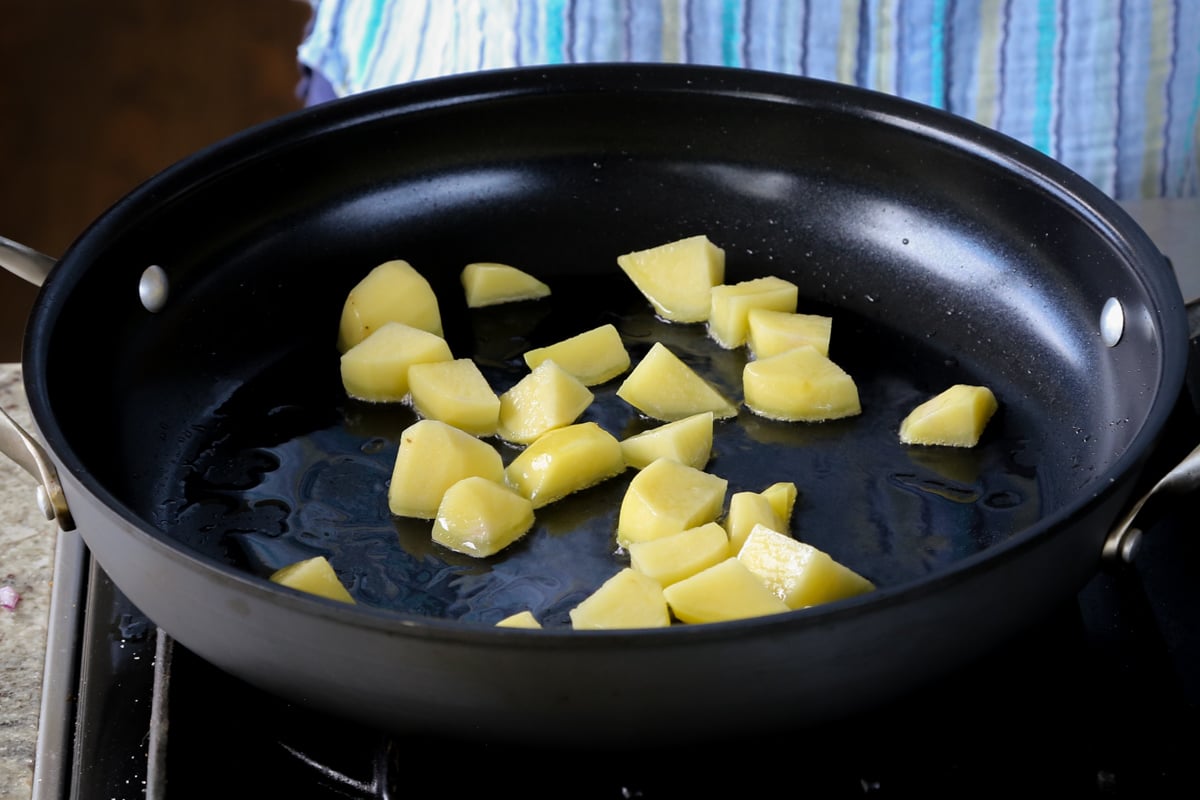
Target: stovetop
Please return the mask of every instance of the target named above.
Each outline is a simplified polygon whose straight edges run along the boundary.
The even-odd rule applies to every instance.
[[[815,797],[966,797],[1028,795],[1155,798],[1194,794],[1200,752],[1200,543],[1195,523],[1200,497],[1193,498],[1147,530],[1135,563],[1107,566],[1066,606],[1049,610],[1037,626],[947,679],[870,713],[828,725],[755,739],[631,749],[558,750],[427,736],[392,736],[300,708],[228,676],[158,631],[90,559],[80,536],[59,535],[33,800],[183,799],[220,797],[383,798],[486,794],[539,798],[662,798],[779,793]],[[1174,261],[1186,294],[1200,285],[1200,260],[1189,246],[1175,251],[1158,240],[1165,253],[1184,253],[1188,261]],[[1194,238],[1194,223],[1179,231]]]

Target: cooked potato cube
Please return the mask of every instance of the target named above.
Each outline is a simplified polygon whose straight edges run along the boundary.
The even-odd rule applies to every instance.
[[[466,358],[411,365],[409,369],[409,387],[414,410],[423,417],[440,420],[476,436],[490,436],[496,432],[499,419],[500,401],[473,360]]]
[[[653,540],[716,520],[723,510],[728,481],[721,477],[680,463],[670,458],[660,458],[645,467],[632,478],[623,497],[618,516],[617,542],[625,548],[633,543]]]
[[[602,482],[623,472],[626,467],[618,440],[594,422],[584,422],[554,429],[542,435],[511,461],[506,470],[506,480],[517,492],[530,500],[536,509]]]
[[[756,309],[767,309],[782,312],[795,312],[798,298],[798,288],[794,283],[775,276],[767,276],[731,284],[720,284],[711,289],[711,304],[708,325],[709,335],[721,346],[727,349],[733,349],[746,344],[749,327],[748,316],[750,311]]]
[[[668,457],[686,465],[699,469],[703,468],[710,459],[712,449],[714,416],[712,411],[706,411],[674,421],[662,424],[655,428],[628,437],[620,442],[628,466],[641,469],[660,457]]]
[[[916,407],[902,422],[900,428],[900,440],[907,444],[973,447],[977,444],[988,422],[998,408],[998,402],[989,387],[961,384],[951,387]]]
[[[530,629],[540,629],[543,627],[530,610],[523,610],[502,619],[495,623],[497,627],[506,627]]]
[[[548,431],[574,423],[593,401],[594,395],[584,384],[553,361],[544,361],[499,397],[500,402],[497,435],[506,441],[523,445],[531,443]]]
[[[269,578],[272,582],[295,589],[353,605],[355,601],[338,577],[332,566],[325,556],[316,556],[284,567],[271,574]]]
[[[397,516],[434,519],[446,490],[463,478],[478,476],[500,483],[505,481],[504,465],[500,453],[489,444],[464,431],[439,420],[426,419],[415,422],[402,432],[388,492],[389,509]]]
[[[607,580],[590,595],[568,613],[574,630],[588,630],[665,627],[670,625],[670,616],[661,586],[654,580],[630,568],[626,567]]]
[[[783,526],[779,530],[789,530],[794,507],[798,495],[798,491],[795,482],[788,482],[777,482],[764,489],[762,494],[772,506],[776,513],[783,522]]]
[[[824,315],[798,313],[759,308],[749,310],[747,317],[747,346],[755,358],[765,358],[784,352],[800,345],[811,345],[823,355],[828,356],[832,326],[832,318]]]
[[[748,362],[743,371],[744,402],[749,409],[760,416],[779,420],[816,422],[853,416],[862,413],[857,387],[852,377],[827,357],[822,355],[813,347],[805,345],[794,348],[777,355]]]
[[[509,265],[490,262],[479,262],[466,265],[459,276],[464,289],[467,307],[476,308],[542,298],[551,295],[551,288],[544,282],[524,271]]]
[[[478,558],[491,556],[518,540],[532,527],[534,520],[532,503],[505,484],[477,476],[471,476],[454,483],[445,492],[436,514],[432,531],[432,540],[454,551]]]
[[[707,411],[712,412],[716,420],[737,416],[737,407],[721,394],[718,390],[660,342],[656,342],[617,389],[616,394],[640,412],[651,418],[667,422],[674,421]]]
[[[643,250],[623,254],[617,258],[618,265],[651,304],[659,316],[668,321],[686,323],[706,321],[710,311],[712,287],[724,282],[725,252],[703,235],[697,235]]]
[[[797,609],[854,596],[871,591],[875,588],[873,583],[832,558],[829,554],[784,533],[759,525],[752,530],[737,557],[752,572],[757,575],[788,608]]]
[[[429,282],[405,260],[391,260],[378,265],[350,290],[345,300],[339,326],[338,347],[340,352],[345,352],[388,322],[399,322],[441,336],[443,331],[438,300]]]
[[[790,609],[766,585],[763,581],[734,556],[663,589],[663,594],[672,613],[682,622],[696,624],[741,619],[785,612]]]
[[[723,561],[731,555],[728,536],[720,524],[714,521],[651,541],[636,542],[629,545],[630,564],[632,568],[652,578],[665,587]]]
[[[401,402],[408,398],[410,390],[409,371],[413,364],[446,361],[453,359],[449,346],[442,337],[398,322],[388,322],[341,355],[340,371],[344,389],[350,397],[368,402]]]
[[[632,362],[615,325],[605,324],[550,345],[530,350],[524,354],[524,360],[531,370],[547,360],[552,360],[586,386],[594,386],[608,381],[626,371]]]
[[[779,515],[767,496],[761,493],[746,491],[735,492],[730,498],[729,509],[724,522],[729,539],[731,555],[737,555],[753,527],[761,524],[776,530],[787,530],[787,521]]]

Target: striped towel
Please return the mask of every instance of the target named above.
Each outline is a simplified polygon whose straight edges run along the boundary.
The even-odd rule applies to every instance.
[[[753,68],[831,80],[893,94],[960,115],[1012,136],[1062,162],[1116,199],[1198,196],[1197,155],[1200,148],[1200,0],[309,0],[314,7],[311,26],[297,52],[301,64],[326,79],[338,96],[441,75],[515,66],[581,62],[680,62]]]

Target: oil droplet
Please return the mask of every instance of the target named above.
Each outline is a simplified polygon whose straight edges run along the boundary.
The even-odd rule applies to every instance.
[[[984,505],[990,508],[997,509],[1010,509],[1021,505],[1022,499],[1019,494],[1013,491],[1000,491],[987,496],[983,501]]]
[[[368,455],[376,454],[382,451],[387,445],[387,441],[379,437],[375,437],[363,442],[360,448],[361,452]]]

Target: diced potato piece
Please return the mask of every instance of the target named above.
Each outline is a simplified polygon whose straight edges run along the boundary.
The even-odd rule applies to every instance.
[[[770,590],[763,581],[734,556],[662,589],[671,613],[682,622],[697,624],[747,618],[785,612],[789,610],[785,603]]]
[[[426,419],[415,422],[402,432],[388,493],[389,510],[397,516],[435,519],[445,491],[464,477],[478,476],[500,483],[505,481],[504,463],[499,452],[488,443],[466,432],[439,420]]]
[[[506,470],[506,480],[517,492],[530,500],[536,509],[602,482],[623,472],[626,467],[618,440],[594,422],[583,422],[551,430],[541,436],[510,462]]]
[[[821,355],[814,347],[804,345],[767,358],[757,359],[746,364],[743,373],[744,400],[747,407],[760,416],[780,420],[816,422],[853,416],[862,413],[857,387],[852,377],[826,356]]]
[[[445,492],[436,514],[432,531],[432,539],[447,548],[466,555],[481,558],[493,555],[522,537],[534,524],[534,511],[530,501],[505,484],[477,476],[470,476],[451,485]]]
[[[339,326],[338,347],[340,352],[346,351],[388,322],[399,322],[441,336],[443,331],[438,300],[429,282],[405,260],[391,260],[378,265],[350,290],[344,303]]]
[[[524,271],[509,265],[490,262],[479,262],[466,265],[459,276],[464,289],[467,307],[477,308],[512,302],[543,298],[551,294],[551,288],[546,283]]]
[[[667,321],[686,323],[706,321],[710,311],[712,287],[723,283],[725,268],[725,253],[704,235],[697,235],[650,248],[621,255],[617,259],[618,265],[653,306],[657,314]]]
[[[988,422],[999,407],[993,392],[988,387],[962,384],[956,384],[916,407],[901,423],[899,435],[902,442],[908,444],[972,447],[977,444]]]
[[[531,370],[547,360],[552,360],[586,386],[602,384],[626,371],[632,362],[615,325],[605,324],[550,345],[530,350],[524,354],[524,360]]]
[[[585,630],[668,627],[671,621],[662,588],[658,582],[630,568],[626,567],[607,580],[590,595],[569,612],[573,629]]]
[[[413,364],[446,361],[453,359],[450,348],[441,336],[398,322],[388,322],[341,355],[340,370],[343,386],[350,397],[369,402],[401,402],[407,398],[410,390],[409,369]]]
[[[706,411],[711,411],[717,420],[737,416],[737,408],[714,387],[660,342],[656,342],[618,388],[616,394],[646,416],[666,422],[674,421]]]
[[[632,568],[652,578],[665,587],[723,561],[731,555],[728,536],[720,524],[714,521],[654,540],[631,543],[628,549]]]
[[[502,619],[495,623],[497,627],[506,627],[530,629],[541,629],[542,625],[536,618],[530,610],[522,610]]]
[[[728,512],[725,519],[725,526],[730,544],[731,555],[737,555],[752,529],[760,524],[776,530],[787,530],[786,520],[779,515],[767,496],[761,493],[741,491],[731,495]]]
[[[618,517],[617,541],[623,548],[638,542],[650,541],[716,520],[723,510],[728,481],[721,477],[680,463],[670,458],[660,458],[645,467],[632,478],[623,497]]]
[[[873,583],[834,559],[823,551],[781,532],[759,525],[752,530],[737,557],[752,572],[757,575],[788,608],[797,609],[854,596],[871,591],[875,588]]]
[[[699,469],[703,468],[710,459],[712,449],[714,416],[712,411],[705,411],[632,435],[620,442],[628,466],[641,469],[660,457],[672,458],[686,465]]]
[[[499,419],[500,401],[473,359],[462,359],[415,364],[409,367],[409,387],[414,410],[422,417],[441,420],[476,436],[490,436],[496,432]]]
[[[798,490],[794,482],[777,482],[764,489],[762,494],[772,506],[776,513],[783,522],[783,526],[777,530],[789,530],[795,503],[798,496]]]
[[[337,576],[332,566],[325,556],[316,556],[284,567],[271,574],[269,578],[272,582],[295,589],[334,600],[351,604],[356,602]]]
[[[775,276],[767,276],[731,284],[720,284],[711,289],[711,303],[708,325],[709,335],[721,346],[727,349],[733,349],[746,344],[749,328],[748,315],[752,309],[766,309],[782,312],[795,312],[798,299],[798,288],[794,283]]]
[[[544,361],[499,397],[500,402],[497,434],[506,441],[516,444],[529,444],[547,432],[574,423],[593,401],[594,395],[584,384],[553,361]]]
[[[812,345],[823,355],[828,356],[832,325],[832,317],[823,315],[789,312],[760,308],[749,310],[747,317],[747,345],[755,358],[766,358],[786,351],[800,345]]]

